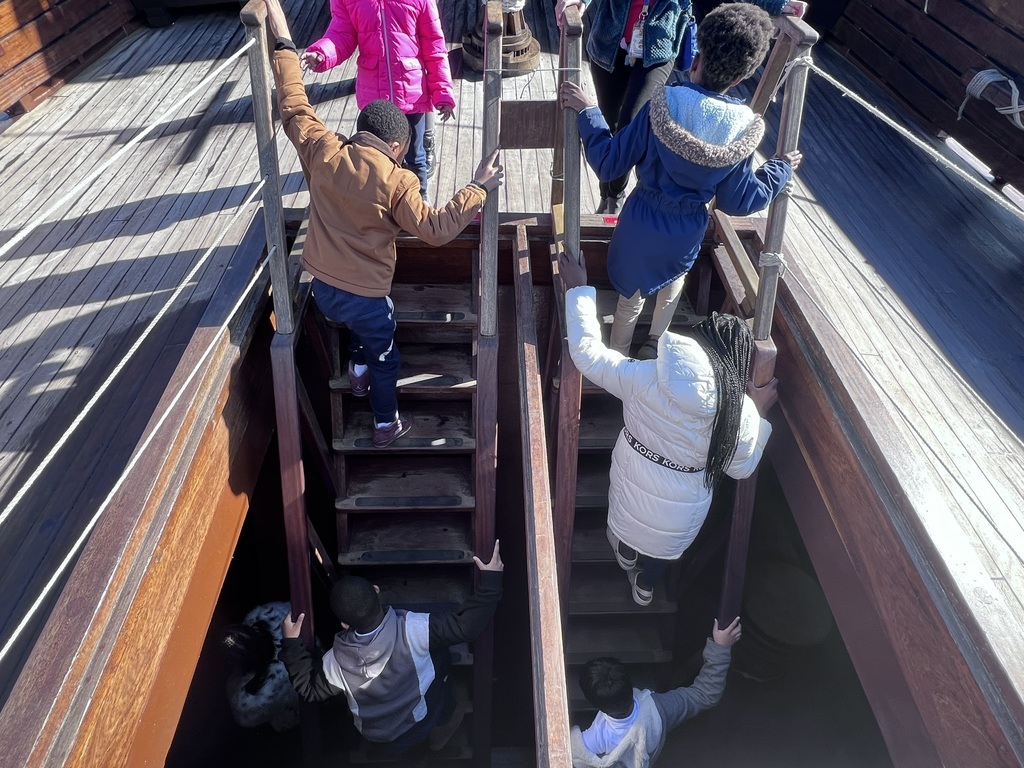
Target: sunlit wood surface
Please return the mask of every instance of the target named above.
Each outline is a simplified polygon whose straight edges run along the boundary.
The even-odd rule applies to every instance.
[[[800,173],[788,242],[793,268],[786,279],[802,281],[866,368],[878,391],[859,405],[891,412],[940,491],[934,535],[955,539],[996,588],[1000,612],[1024,627],[1024,447],[1024,356],[1024,225],[908,146],[812,75],[803,146],[808,158]],[[0,263],[0,503],[7,503],[201,254],[215,244],[259,177],[249,112],[248,75],[244,59],[161,123],[157,130]],[[235,12],[181,15],[173,28],[138,31],[53,98],[0,133],[0,244],[156,117],[244,41]],[[225,233],[212,258],[85,425],[0,530],[0,642],[6,638],[110,488],[138,440],[209,299],[231,263],[249,266],[252,246],[240,247],[255,209],[252,204]],[[457,50],[452,56],[458,102],[455,122],[437,126],[438,171],[431,183],[431,201],[442,202],[469,180],[480,155],[480,76],[463,70]],[[544,211],[547,207],[551,151],[506,152],[502,211]],[[354,59],[332,71],[308,78],[308,91],[324,121],[346,134],[355,128]],[[540,72],[504,81],[506,99],[554,97],[556,33],[547,8],[530,6],[526,15],[545,53]],[[288,3],[297,44],[306,45],[327,25],[325,5]],[[824,48],[816,60],[893,114],[898,114],[876,87]],[[286,206],[301,208],[307,202],[297,158],[280,138]],[[442,0],[442,16],[449,39],[456,48],[475,8]],[[32,630],[0,670],[0,700],[35,634]],[[1000,657],[1009,667],[1021,663],[1020,633],[1000,635]],[[597,207],[596,180],[588,173],[582,192],[584,213]]]

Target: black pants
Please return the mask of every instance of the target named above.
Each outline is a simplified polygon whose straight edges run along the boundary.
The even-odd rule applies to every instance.
[[[609,72],[591,61],[590,67],[599,107],[614,134],[629,124],[643,106],[649,101],[656,87],[665,85],[673,67],[671,61],[645,68],[640,63],[630,66],[626,64],[626,52],[620,47],[614,60],[613,71]],[[600,182],[601,198],[622,196],[630,178],[628,173],[610,182]]]
[[[664,574],[672,564],[673,560],[661,559],[647,556],[638,552],[620,540],[618,547],[620,555],[630,560],[636,557],[636,568],[638,572],[636,582],[638,586],[644,589],[653,590],[658,584]]]

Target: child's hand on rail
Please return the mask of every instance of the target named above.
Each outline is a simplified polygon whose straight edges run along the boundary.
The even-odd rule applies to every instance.
[[[802,162],[803,155],[799,150],[796,150],[775,156],[789,164],[795,172]]]
[[[586,108],[594,106],[594,103],[580,85],[566,81],[560,85],[559,92],[559,102],[561,106],[579,112]]]
[[[562,251],[559,255],[559,272],[566,290],[587,284],[587,273],[583,254],[581,253],[579,262],[565,251]]]
[[[474,182],[485,189],[489,193],[494,191],[501,186],[503,175],[503,167],[498,164],[499,150],[496,148],[490,156],[480,163],[473,177]]]

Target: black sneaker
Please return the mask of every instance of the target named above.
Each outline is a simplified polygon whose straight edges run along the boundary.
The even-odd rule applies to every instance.
[[[639,348],[635,357],[638,360],[653,360],[658,358],[658,340],[649,338]]]
[[[396,440],[408,432],[412,426],[412,422],[406,422],[399,418],[387,425],[382,427],[375,426],[373,436],[373,446],[376,448],[385,448],[389,446]]]
[[[369,372],[368,368],[362,375],[357,376],[354,372],[353,363],[350,361],[348,365],[348,371],[350,382],[351,392],[354,397],[363,398],[367,396],[369,388]]]
[[[435,139],[433,130],[425,132],[423,141],[426,159],[426,177],[429,179],[434,175],[436,168]]]

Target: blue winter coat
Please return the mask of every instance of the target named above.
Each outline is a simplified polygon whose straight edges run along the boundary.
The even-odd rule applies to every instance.
[[[587,161],[602,181],[611,181],[636,167],[638,182],[623,208],[609,246],[608,273],[613,286],[621,295],[632,296],[637,290],[648,297],[692,268],[709,221],[706,205],[715,196],[717,208],[731,215],[746,215],[765,208],[791,179],[792,168],[782,159],[771,159],[755,171],[751,157],[764,135],[764,121],[738,100],[689,83],[659,88],[633,121],[613,137],[598,107],[585,108],[578,118]]]
[[[648,67],[677,60],[685,28],[692,17],[691,0],[651,0],[644,26],[643,66]],[[613,64],[623,38],[631,0],[586,0],[586,22],[588,30],[587,53],[590,60],[609,72],[613,70]]]

